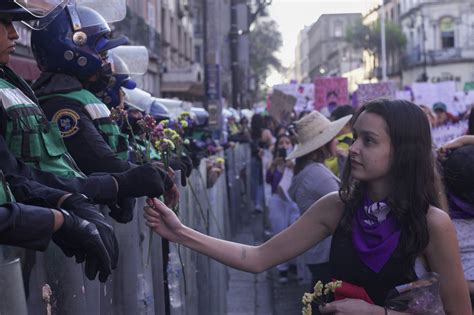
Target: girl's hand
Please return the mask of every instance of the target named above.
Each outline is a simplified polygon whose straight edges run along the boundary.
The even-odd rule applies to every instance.
[[[370,304],[362,300],[358,299],[344,299],[329,303],[324,306],[320,306],[319,309],[321,313],[329,313],[337,315],[352,314],[358,314],[362,315],[367,314],[374,315],[379,314],[381,315],[385,313],[382,307]]]
[[[466,138],[465,136],[461,136],[446,143],[442,145],[439,149],[439,151],[444,151],[458,148],[465,145],[466,143]]]
[[[162,237],[171,241],[179,243],[180,241],[180,232],[184,227],[174,212],[166,206],[166,205],[156,198],[147,198],[147,206],[144,207],[144,216],[147,221],[146,224]]]

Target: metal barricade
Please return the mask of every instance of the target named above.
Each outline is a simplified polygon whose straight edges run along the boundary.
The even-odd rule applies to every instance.
[[[28,314],[111,314],[115,315],[156,314],[165,314],[166,299],[163,261],[162,240],[157,234],[153,234],[145,224],[142,211],[146,198],[138,198],[133,220],[126,224],[120,224],[108,219],[114,227],[119,244],[120,253],[118,266],[105,284],[89,280],[85,277],[83,266],[75,262],[74,258],[67,258],[55,244],[51,243],[46,252],[42,253],[16,249],[9,256],[21,257],[23,266],[23,274],[28,282],[27,297]],[[241,206],[250,204],[250,149],[248,145],[239,145],[222,153],[226,161],[226,173],[222,174],[211,188],[207,188],[206,177],[206,160],[202,161],[198,170],[194,170],[186,187],[179,187],[180,195],[179,216],[183,223],[205,234],[229,240],[242,215],[241,210],[251,208]],[[183,271],[179,284],[182,304],[178,309],[171,308],[171,314],[225,314],[228,279],[227,267],[205,256],[181,246],[170,244],[170,250],[179,254]],[[0,269],[0,282],[4,288],[2,274],[7,269]],[[108,208],[102,207],[102,211],[108,217]],[[151,253],[148,254],[151,234]],[[8,290],[12,290],[13,285],[8,285]]]

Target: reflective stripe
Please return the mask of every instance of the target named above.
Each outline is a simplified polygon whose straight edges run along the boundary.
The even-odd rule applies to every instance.
[[[32,100],[22,93],[19,89],[15,88],[3,88],[1,89],[0,90],[0,95],[2,99],[2,103],[4,108],[7,110],[11,107],[18,105],[25,105],[34,104]]]
[[[85,105],[85,108],[93,120],[99,119],[101,118],[110,117],[111,112],[110,111],[106,106],[105,104],[95,103],[93,104],[89,104]]]

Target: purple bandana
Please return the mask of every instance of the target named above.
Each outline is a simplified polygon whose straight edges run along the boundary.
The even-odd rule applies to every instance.
[[[400,236],[400,228],[398,223],[384,200],[379,202],[372,202],[367,195],[364,199],[364,206],[356,210],[352,224],[352,243],[361,261],[377,274],[380,271],[389,259],[397,247]]]
[[[449,205],[450,215],[452,219],[470,219],[474,218],[474,204],[471,204],[464,201],[458,198],[453,195],[448,193]]]

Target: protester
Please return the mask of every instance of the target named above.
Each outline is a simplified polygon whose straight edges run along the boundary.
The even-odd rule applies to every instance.
[[[315,202],[329,193],[334,192],[339,190],[340,182],[338,178],[324,165],[324,161],[328,158],[336,155],[336,149],[337,141],[335,137],[348,123],[352,115],[344,116],[332,123],[319,112],[312,112],[294,124],[297,135],[298,145],[295,151],[290,154],[288,158],[296,158],[296,164],[294,170],[294,176],[289,191],[290,198],[295,201],[302,216]],[[330,281],[330,273],[329,258],[331,243],[331,237],[327,237],[317,245],[305,252],[303,256],[305,263],[312,274],[311,288],[319,279],[326,283]]]
[[[330,259],[332,277],[354,285],[376,304],[374,306],[362,299],[350,298],[329,303],[319,309],[324,313],[351,314],[382,314],[388,311],[382,307],[388,291],[399,285],[414,281],[422,272],[419,267],[415,273],[415,263],[425,262],[424,266],[439,274],[440,292],[446,314],[471,314],[471,307],[467,288],[462,269],[455,231],[447,213],[438,208],[438,192],[435,186],[435,176],[429,123],[423,111],[413,103],[406,101],[377,100],[364,105],[356,116],[353,128],[355,140],[349,154],[351,163],[347,163],[339,193],[331,193],[314,203],[299,220],[287,229],[261,245],[251,246],[225,241],[204,235],[183,225],[172,210],[156,199],[149,199],[145,215],[149,226],[163,237],[203,253],[234,268],[251,272],[260,272],[299,255],[332,234],[333,238]]]
[[[447,192],[449,204],[449,212],[456,231],[464,274],[468,284],[471,296],[474,296],[474,204],[474,140],[473,144],[464,146],[454,149],[443,163],[443,177]]]
[[[263,118],[260,114],[253,114],[251,122],[251,164],[252,179],[251,184],[251,196],[255,211],[259,212],[263,212],[264,202],[263,173],[262,162],[263,150],[267,149],[271,149],[274,139],[272,134],[265,126]]]
[[[436,125],[437,126],[442,126],[450,123],[454,123],[458,121],[458,119],[450,113],[448,112],[446,104],[445,104],[441,102],[438,102],[433,105],[433,110],[437,118]]]
[[[287,134],[282,134],[277,139],[274,150],[272,163],[266,173],[266,182],[271,185],[271,190],[272,194],[269,200],[268,207],[272,234],[275,235],[279,233],[292,224],[299,216],[299,211],[296,205],[289,197],[286,188],[279,186],[280,182],[285,174],[285,172],[290,172],[291,175],[294,164],[291,160],[285,161],[286,157],[293,151],[294,144],[292,138]],[[284,283],[288,282],[288,274],[289,264],[286,262],[277,266],[279,273],[279,282]]]
[[[338,134],[336,138],[337,142],[338,142],[336,146],[337,154],[325,160],[326,167],[330,169],[336,176],[340,177],[344,168],[347,159],[349,148],[353,141],[352,128],[349,121],[342,129]],[[330,121],[334,121],[348,115],[353,115],[355,112],[354,107],[347,105],[343,105],[337,107],[331,114]]]

